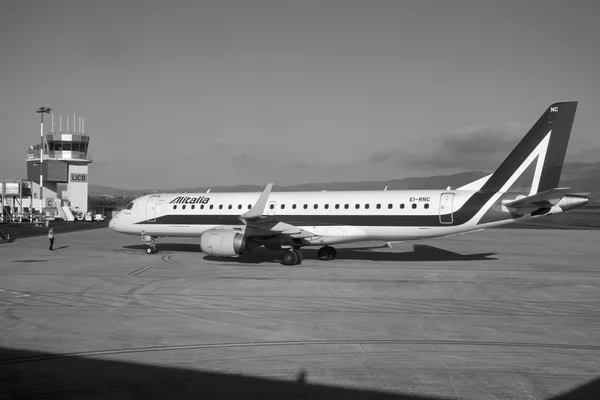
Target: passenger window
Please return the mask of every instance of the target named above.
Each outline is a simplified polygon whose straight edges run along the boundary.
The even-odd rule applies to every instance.
[[[425,209],[428,209],[429,208],[429,204],[427,202],[424,206]]]
[[[239,211],[240,210],[242,209],[242,205],[240,203],[238,206]]]
[[[356,209],[359,209],[360,207],[359,203],[358,205],[357,203],[355,206]]]
[[[339,204],[336,204],[335,207],[335,209],[339,209]]]
[[[413,209],[416,209],[417,208],[417,204],[415,203],[413,203],[412,206]]]
[[[365,204],[365,209],[369,209],[370,205],[369,207],[369,204]]]
[[[285,206],[283,203],[281,206],[282,211],[284,208],[285,210]]]
[[[296,209],[296,204],[293,204],[292,207],[292,209]]]
[[[344,206],[345,209],[348,209],[349,207],[348,203],[347,205],[346,203]]]
[[[177,209],[177,205],[173,205],[173,208],[174,210]]]
[[[388,204],[388,209],[392,209],[393,205],[392,204]]]
[[[405,207],[406,206],[402,203],[401,205],[400,203],[400,209],[404,209]]]
[[[379,209],[381,208],[381,204],[377,204],[376,208]]]
[[[195,205],[193,205],[191,206],[192,210],[195,209]]]
[[[318,209],[318,205],[316,204],[314,204],[314,209]]]
[[[325,204],[324,208],[327,209],[329,208],[329,205],[327,204]]]
[[[274,209],[274,204],[270,204],[269,208],[272,209]]]
[[[306,204],[304,204],[303,208],[306,209],[308,208],[308,205]]]
[[[214,206],[212,205],[210,205],[210,209],[212,210]]]
[[[183,205],[182,208],[183,209],[185,210],[186,209],[186,205]]]
[[[248,207],[249,210],[253,207],[249,204]]]
[[[228,207],[228,209],[232,209],[232,205],[230,204]]]
[[[200,205],[200,209],[204,209],[204,205]]]
[[[219,209],[222,209],[223,207],[223,205],[219,205]]]

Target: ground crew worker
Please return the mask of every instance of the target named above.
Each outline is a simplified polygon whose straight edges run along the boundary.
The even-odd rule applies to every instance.
[[[52,227],[51,227],[48,232],[48,237],[50,244],[49,250],[53,251],[54,236],[54,232]]]

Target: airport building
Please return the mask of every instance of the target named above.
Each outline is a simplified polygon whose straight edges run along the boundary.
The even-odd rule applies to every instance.
[[[55,131],[53,117],[50,131],[46,131],[42,128],[40,143],[30,146],[27,151],[26,161],[27,167],[27,178],[3,182],[0,193],[5,219],[7,214],[38,212],[43,206],[43,213],[47,218],[58,217],[63,217],[71,211],[85,214],[88,210],[88,167],[93,161],[88,153],[90,137],[85,133],[83,119],[79,116],[78,121],[74,118],[73,128],[69,130],[69,120],[67,119],[67,129],[62,131],[62,116],[60,120],[59,129]]]

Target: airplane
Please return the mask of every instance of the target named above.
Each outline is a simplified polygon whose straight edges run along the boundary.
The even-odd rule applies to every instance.
[[[550,106],[494,173],[456,189],[436,190],[395,190],[272,192],[273,183],[269,183],[261,193],[175,193],[153,194],[140,197],[130,203],[110,221],[109,226],[113,231],[140,236],[148,245],[147,254],[157,253],[155,240],[161,237],[198,237],[201,251],[211,256],[234,257],[261,246],[282,252],[282,265],[299,265],[303,260],[302,247],[320,246],[316,257],[321,260],[332,260],[338,255],[334,245],[365,241],[394,242],[451,236],[567,211],[588,204],[588,193],[571,193],[571,189],[558,187],[565,155],[578,102],[559,102]]]

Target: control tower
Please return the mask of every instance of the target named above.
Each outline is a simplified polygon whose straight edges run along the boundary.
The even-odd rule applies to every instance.
[[[52,114],[52,131],[42,133],[43,151],[40,151],[41,144],[31,145],[27,153],[27,179],[32,182],[32,191],[33,195],[32,206],[35,210],[40,210],[40,174],[42,176],[44,211],[52,211],[68,202],[71,208],[77,208],[84,213],[88,211],[88,165],[93,161],[88,154],[89,144],[89,136],[85,133],[83,120],[80,116],[77,121],[73,115],[73,128],[69,130],[69,119],[67,118],[67,129],[63,132],[62,125],[62,115],[60,119],[59,130],[54,132],[54,117]],[[65,192],[59,193],[59,184],[68,184]],[[40,152],[43,158],[40,163]],[[80,122],[78,128],[76,122]]]

